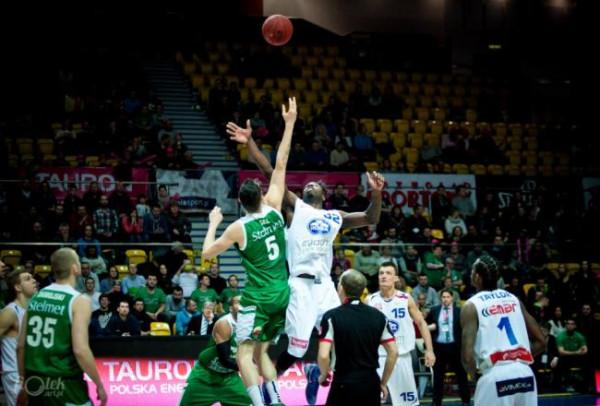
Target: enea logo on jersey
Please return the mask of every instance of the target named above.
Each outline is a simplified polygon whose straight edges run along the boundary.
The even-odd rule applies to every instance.
[[[482,309],[481,313],[483,317],[488,317],[492,316],[512,313],[516,311],[517,303],[503,303],[501,304],[494,304]]]
[[[307,226],[310,233],[314,235],[325,235],[330,233],[331,229],[331,225],[326,221],[322,219],[314,219],[309,222]]]

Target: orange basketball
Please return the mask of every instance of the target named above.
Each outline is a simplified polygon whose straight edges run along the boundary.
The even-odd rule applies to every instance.
[[[262,33],[265,40],[270,44],[274,46],[283,46],[291,39],[293,32],[293,25],[288,17],[281,15],[272,15],[264,21],[262,28]]]

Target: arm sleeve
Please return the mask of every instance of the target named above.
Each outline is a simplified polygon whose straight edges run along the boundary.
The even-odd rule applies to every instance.
[[[237,371],[238,367],[236,361],[231,358],[231,348],[230,343],[227,341],[216,345],[218,357],[220,363],[227,368]]]

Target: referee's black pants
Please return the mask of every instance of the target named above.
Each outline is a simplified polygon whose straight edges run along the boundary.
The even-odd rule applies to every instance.
[[[335,374],[327,400],[326,406],[349,406],[353,405],[368,406],[377,406],[381,405],[381,400],[380,379],[375,369],[374,371],[361,372],[359,377],[353,373],[351,377],[345,377],[336,379]]]
[[[449,344],[434,343],[434,352],[436,357],[436,361],[433,368],[434,375],[433,406],[442,405],[444,382],[444,375],[449,365],[449,370],[454,371],[457,378],[459,389],[461,399],[463,403],[469,403],[470,399],[470,395],[467,376],[461,362],[460,356],[461,352],[457,344],[453,343]]]

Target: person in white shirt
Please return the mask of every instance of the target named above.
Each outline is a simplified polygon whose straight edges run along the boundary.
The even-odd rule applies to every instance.
[[[172,279],[173,284],[181,287],[183,291],[183,297],[187,299],[191,296],[192,292],[198,287],[198,276],[193,267],[189,259],[185,259],[180,267],[175,274]]]
[[[15,405],[20,386],[17,364],[17,338],[19,335],[23,317],[30,300],[37,291],[37,283],[30,273],[23,270],[15,270],[10,273],[7,278],[10,291],[15,297],[15,300],[8,304],[0,313],[1,360],[2,362],[2,383],[4,390],[7,405],[11,406]],[[0,269],[5,269],[4,263],[0,260]]]
[[[91,303],[91,307],[92,313],[100,308],[99,297],[100,299],[100,293],[95,290],[95,282],[93,278],[86,278],[85,281],[85,292],[82,294],[89,298]]]

